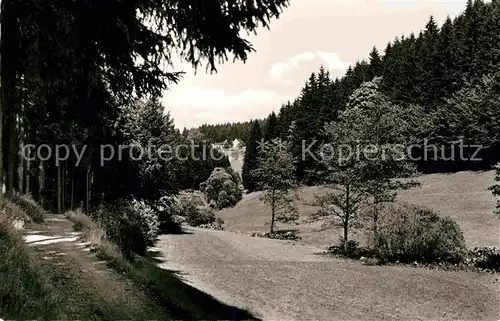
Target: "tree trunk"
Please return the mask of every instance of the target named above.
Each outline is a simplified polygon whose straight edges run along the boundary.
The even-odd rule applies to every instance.
[[[17,170],[17,176],[18,174],[17,180],[18,184],[16,189],[20,192],[18,193],[23,193],[24,189],[24,176],[25,178],[24,172],[25,160],[22,153],[19,153],[18,157]],[[23,146],[23,142],[21,141],[19,145],[19,150],[22,150]]]
[[[272,234],[274,231],[275,213],[275,195],[273,190],[272,195],[271,205],[272,215],[271,220],[270,233]]]
[[[31,178],[30,171],[30,162],[29,160],[25,160],[24,165],[25,163],[25,167],[24,174],[25,175],[24,182],[24,193],[26,194],[30,194],[30,176]]]
[[[66,188],[67,182],[67,176],[66,171],[67,167],[67,163],[65,162],[63,167],[62,168],[62,209],[64,213],[66,211],[67,197],[67,186]]]
[[[17,146],[16,120],[15,113],[11,111],[9,116],[7,125],[8,135],[7,166],[6,170],[7,172],[7,181],[6,188],[7,194],[13,193],[15,191],[16,181],[17,176],[16,173]]]
[[[344,231],[344,250],[347,254],[348,246],[348,239],[349,221],[351,213],[350,204],[350,196],[351,198],[350,191],[350,187],[348,184],[346,187],[346,209],[344,223],[344,227],[343,225]]]
[[[88,214],[89,214],[89,210],[90,194],[90,164],[87,165],[86,178],[86,183],[85,190],[86,198],[85,213]]]
[[[344,245],[344,250],[347,254],[348,246],[348,233],[349,221],[346,219],[344,222],[343,230],[344,236],[344,242],[343,247]]]
[[[57,183],[56,181],[57,189],[57,213],[60,214],[62,209],[61,207],[62,203],[62,189],[61,187],[62,179],[61,175],[62,169],[60,165],[58,166],[56,166],[57,176]]]
[[[38,200],[41,205],[44,206],[44,198],[45,180],[44,165],[43,161],[39,160],[38,173]]]
[[[373,215],[373,244],[375,248],[377,244],[378,228],[379,209],[379,202],[377,201],[374,202]]]
[[[70,205],[70,209],[73,210],[74,206],[74,167],[72,167],[71,174],[71,188]]]
[[[0,91],[0,194],[4,193],[4,170],[3,165],[4,161],[3,146],[4,139],[3,134],[3,108],[4,110],[3,101],[3,91],[4,93],[3,87]],[[0,76],[1,74],[1,68],[0,70]],[[0,69],[1,67],[1,62],[0,64]]]

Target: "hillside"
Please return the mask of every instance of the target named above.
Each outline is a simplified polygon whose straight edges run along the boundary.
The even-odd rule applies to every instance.
[[[487,188],[493,184],[493,171],[475,172],[468,171],[449,174],[435,174],[423,175],[419,179],[422,183],[421,187],[399,193],[398,200],[426,206],[456,220],[464,233],[468,247],[483,246],[499,246],[500,242],[498,237],[500,229],[500,221],[493,213],[495,205],[495,198]],[[270,218],[269,210],[259,200],[259,192],[247,194],[235,207],[219,211],[218,215],[225,220],[227,230],[247,232],[252,231],[266,231],[270,228],[266,224]],[[324,221],[306,223],[307,216],[316,210],[308,204],[314,199],[314,194],[322,192],[320,187],[304,187],[300,193],[301,199],[299,199],[301,219],[298,225],[287,225],[279,223],[277,227],[285,229],[298,229],[304,243],[325,246],[336,242],[341,233],[341,229],[333,227]],[[358,232],[355,238],[363,241],[363,232]]]

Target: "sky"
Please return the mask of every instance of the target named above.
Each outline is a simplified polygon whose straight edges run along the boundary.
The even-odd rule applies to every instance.
[[[288,8],[284,9],[281,17],[272,21],[269,30],[262,28],[257,31],[257,35],[246,36],[256,51],[249,54],[247,63],[229,61],[217,67],[218,72],[214,74],[206,73],[204,67],[198,69],[197,73],[188,65],[181,63],[175,64],[175,69],[187,72],[179,83],[171,85],[164,93],[162,101],[165,108],[173,116],[177,128],[191,128],[206,123],[212,124],[243,121],[264,118],[272,111],[278,111],[282,104],[297,97],[305,82],[312,72],[317,72],[322,64],[328,70],[332,77],[342,77],[349,65],[366,58],[374,45],[382,53],[388,42],[401,35],[409,35],[412,31],[417,33],[424,28],[431,14],[439,24],[443,23],[447,15],[454,17],[465,9],[466,0],[430,0],[424,1],[390,0],[291,0]]]

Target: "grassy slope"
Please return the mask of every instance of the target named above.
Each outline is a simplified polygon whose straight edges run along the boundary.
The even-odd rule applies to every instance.
[[[92,244],[97,257],[107,262],[109,266],[124,276],[133,288],[146,295],[150,302],[163,311],[163,315],[153,315],[153,319],[165,320],[169,319],[178,320],[217,320],[236,319],[255,320],[256,318],[244,310],[223,303],[189,285],[182,281],[176,273],[159,267],[160,259],[154,258],[157,253],[149,251],[147,257],[136,256],[134,262],[127,261],[120,253],[117,247],[108,240],[102,227],[80,212],[69,212],[68,218],[74,223],[73,227],[83,230],[81,237]],[[120,292],[114,289],[115,293]]]
[[[190,228],[186,231],[191,234],[162,236],[156,247],[163,252],[163,268],[181,271],[184,277],[201,290],[214,296],[228,304],[239,306],[266,320],[460,320],[499,320],[498,301],[498,275],[460,271],[454,272],[402,266],[368,266],[358,261],[342,259],[320,254],[312,245],[291,245],[286,242],[237,234],[225,231],[215,231],[198,228]]]
[[[408,202],[427,206],[455,220],[460,226],[464,234],[468,247],[483,246],[499,246],[500,242],[499,234],[500,230],[500,218],[493,214],[495,206],[496,198],[486,189],[494,183],[493,179],[494,175],[493,171],[485,172],[460,172],[452,174],[433,174],[422,177],[422,186],[416,189],[407,191],[400,193],[400,199]]]
[[[400,192],[399,200],[427,206],[457,221],[464,233],[468,247],[483,246],[499,246],[500,219],[492,213],[495,206],[495,199],[487,189],[493,182],[493,171],[485,172],[460,172],[452,174],[439,174],[425,175],[420,178],[423,186],[407,191]],[[234,207],[220,211],[217,215],[223,218],[226,224],[226,229],[232,231],[267,231],[269,227],[267,223],[270,217],[269,210],[259,200],[259,192],[244,195],[244,199]],[[298,229],[305,243],[323,246],[336,242],[341,233],[341,229],[337,227],[327,226],[325,221],[310,223],[304,221],[315,209],[307,204],[314,199],[314,194],[322,192],[320,187],[306,187],[300,193],[302,200],[299,199],[301,219],[299,225],[291,225],[279,224],[278,227],[285,229]],[[362,232],[354,230],[354,237],[363,242],[364,236]]]

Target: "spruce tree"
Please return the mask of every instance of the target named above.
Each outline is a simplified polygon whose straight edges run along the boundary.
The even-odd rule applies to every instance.
[[[459,81],[457,78],[457,74],[458,68],[455,61],[456,43],[455,33],[453,24],[451,18],[448,16],[441,29],[438,42],[437,49],[439,57],[439,66],[442,70],[442,74],[440,90],[438,94],[439,97],[449,97],[457,88]]]
[[[267,123],[264,132],[264,141],[269,141],[277,137],[277,130],[278,122],[276,114],[275,115],[274,110],[269,116],[267,120]]]
[[[381,65],[382,61],[379,53],[376,47],[374,46],[371,51],[369,56],[370,66],[370,78],[373,78],[381,75]]]
[[[248,140],[246,142],[246,147],[243,165],[242,170],[242,182],[244,187],[250,192],[256,190],[257,186],[255,180],[250,172],[257,168],[259,147],[259,144],[261,144],[262,138],[261,128],[259,123],[256,119],[252,124]]]

